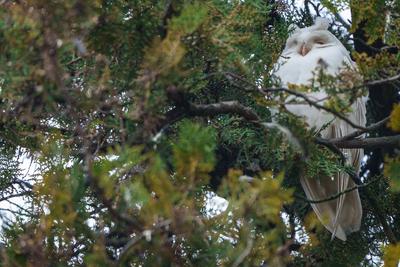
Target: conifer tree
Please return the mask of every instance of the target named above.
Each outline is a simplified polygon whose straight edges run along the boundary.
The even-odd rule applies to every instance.
[[[246,0],[6,0],[0,2],[0,157],[1,266],[382,266],[397,266],[400,256],[400,107],[398,103],[400,84],[400,5],[398,1],[306,1],[300,6],[296,1]],[[361,85],[346,87],[349,100],[356,95],[369,95],[367,127],[344,140],[327,140],[314,135],[302,119],[282,109],[274,119],[270,109],[280,107],[292,91],[276,92],[271,73],[293,25],[309,26],[317,15],[330,18],[330,29],[352,53],[363,79]],[[313,179],[331,175],[340,171],[352,173],[362,199],[364,213],[361,230],[350,235],[347,241],[333,240],[317,219],[299,183],[301,175]],[[339,148],[365,148],[365,162],[359,176],[343,162]],[[337,99],[328,108],[335,114],[344,114],[349,108]],[[216,196],[226,199],[227,206],[223,208],[211,201]],[[335,84],[336,77],[325,77],[325,84]],[[351,10],[351,19],[341,16],[343,10]],[[272,119],[281,127],[269,127]],[[332,98],[339,88],[332,88]]]

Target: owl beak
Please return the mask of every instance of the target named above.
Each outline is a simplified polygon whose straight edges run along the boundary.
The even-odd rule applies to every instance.
[[[303,57],[310,51],[306,46],[304,43],[303,43],[300,49],[300,53]]]

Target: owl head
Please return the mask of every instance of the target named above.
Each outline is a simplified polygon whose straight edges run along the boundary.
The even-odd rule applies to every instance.
[[[296,25],[290,37],[287,40],[282,56],[299,55],[305,57],[312,52],[320,51],[321,49],[333,46],[337,46],[344,50],[342,52],[348,53],[344,46],[342,44],[333,34],[328,31],[329,22],[326,18],[317,17],[313,26],[302,28],[298,28]]]

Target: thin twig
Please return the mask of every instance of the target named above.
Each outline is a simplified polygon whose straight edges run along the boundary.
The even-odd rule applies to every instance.
[[[23,192],[22,192],[15,194],[10,195],[1,197],[0,199],[0,203],[2,201],[10,200],[9,199],[17,197],[21,197],[29,195],[33,192],[29,191],[25,191]]]
[[[345,21],[345,20],[339,13],[335,12],[334,15],[336,19],[340,22],[345,29],[349,31],[351,27],[351,25]]]
[[[97,196],[108,210],[110,214],[114,218],[119,221],[124,222],[128,225],[141,229],[142,227],[139,222],[135,220],[130,216],[124,213],[120,212],[115,209],[113,205],[113,201],[107,197],[105,193],[103,188],[99,184],[99,178],[94,175],[93,176],[92,167],[93,162],[89,155],[85,155],[85,171],[88,180],[93,189]]]
[[[282,87],[274,88],[262,88],[255,85],[236,74],[228,72],[224,73],[243,82],[254,88],[264,95],[268,95],[268,93],[279,92],[284,92],[297,97],[301,98],[305,101],[310,105],[313,106],[318,109],[323,110],[334,115],[339,118],[346,122],[354,128],[362,130],[363,130],[367,129],[363,126],[358,125],[353,122],[345,116],[342,114],[334,110],[324,106],[318,103],[318,101],[311,100],[309,97],[302,93],[286,88]]]
[[[368,128],[358,125],[357,125],[343,115],[333,110],[317,103],[320,101],[314,101],[307,97],[306,95],[296,91],[281,87],[279,88],[261,88],[252,83],[248,81],[242,77],[234,73],[228,72],[224,72],[224,75],[237,79],[243,82],[259,91],[265,95],[269,92],[284,92],[301,98],[310,105],[330,113],[343,120],[352,126],[352,127],[363,131],[360,135],[371,130],[369,129],[372,125]],[[374,86],[383,84],[395,81],[400,80],[400,74],[383,79],[367,82],[361,85],[354,87],[350,89],[356,89],[361,87],[370,86]],[[374,125],[374,129],[381,127],[386,121],[381,121],[382,124]]]
[[[400,74],[396,74],[398,75],[393,76],[383,79],[371,81],[364,84],[363,86],[368,86],[366,87],[380,85],[395,81],[400,80]]]
[[[244,106],[237,101],[226,101],[212,104],[202,105],[195,104],[191,104],[189,108],[189,114],[195,116],[199,115],[212,116],[223,114],[235,114],[239,115],[249,121],[261,122],[261,119],[259,117],[251,108]]]
[[[170,220],[165,220],[157,224],[151,229],[145,230],[127,242],[125,246],[123,248],[121,252],[119,257],[119,261],[122,263],[126,256],[133,247],[142,239],[148,236],[149,235],[151,235],[156,231],[171,224],[172,221]]]
[[[232,265],[232,267],[238,267],[245,259],[250,253],[252,248],[253,248],[254,241],[252,237],[249,235],[247,242],[247,244],[245,248]]]
[[[68,66],[71,65],[83,59],[81,58],[83,57],[78,57],[74,59],[73,59],[65,64]]]
[[[315,101],[312,100],[304,94],[290,89],[281,87],[282,88],[258,88],[259,91],[265,95],[268,95],[269,92],[285,92],[287,93],[295,96],[301,98],[309,104],[309,105],[321,110],[323,110],[334,115],[344,121],[350,125],[354,128],[362,130],[366,129],[364,126],[358,125],[353,122],[344,115],[334,110],[324,106]]]
[[[304,197],[300,195],[296,195],[294,196],[303,200],[313,204],[325,202],[333,200],[339,198],[340,196],[358,189],[361,188],[368,186],[373,183],[376,182],[382,178],[380,176],[379,178],[372,180],[369,182],[363,184],[357,185],[354,186],[343,191],[337,193],[329,197],[322,199],[316,200],[312,200]]]

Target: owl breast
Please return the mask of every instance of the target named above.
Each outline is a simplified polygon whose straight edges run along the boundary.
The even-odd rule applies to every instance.
[[[317,77],[318,69],[323,67],[326,74],[332,75],[336,76],[345,65],[352,65],[352,62],[347,52],[336,46],[327,47],[312,49],[307,55],[303,56],[296,52],[284,54],[278,62],[278,70],[275,74],[281,81],[282,86],[286,87],[290,84],[301,85],[310,85],[313,78]],[[319,110],[307,104],[286,104],[285,106],[287,110],[296,115],[304,117],[307,123],[310,127],[316,127],[317,130],[334,119],[333,115],[324,111]],[[306,93],[306,96],[322,105],[327,98],[329,96],[322,90],[317,92]],[[289,101],[296,97],[290,97],[288,100]],[[302,101],[302,99],[297,99],[295,100]]]
[[[283,55],[278,62],[278,71],[274,74],[281,79],[282,86],[287,86],[289,83],[299,85],[310,85],[310,82],[314,76],[315,71],[320,67],[324,67],[325,73],[331,75],[337,75],[341,69],[347,64],[351,64],[351,61],[347,52],[336,46],[312,49],[305,57],[295,52]]]

